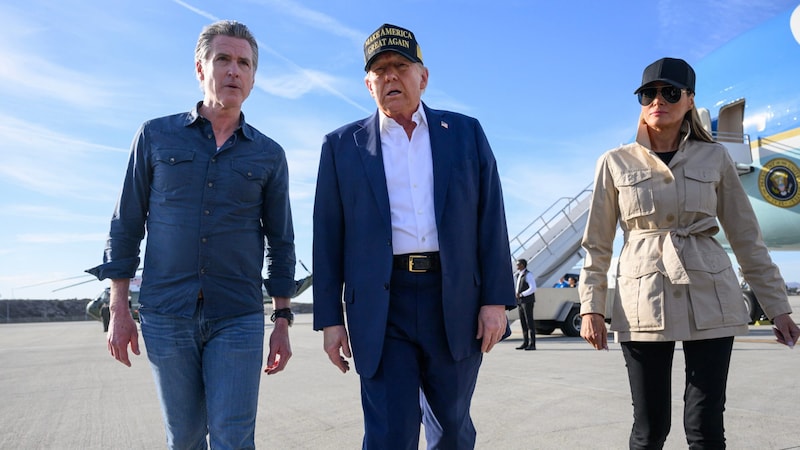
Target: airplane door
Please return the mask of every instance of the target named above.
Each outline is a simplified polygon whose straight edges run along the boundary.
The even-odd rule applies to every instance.
[[[740,99],[721,107],[717,122],[716,139],[726,147],[740,172],[750,172],[753,161],[749,140],[749,136],[744,134],[743,127],[745,104],[745,99]]]

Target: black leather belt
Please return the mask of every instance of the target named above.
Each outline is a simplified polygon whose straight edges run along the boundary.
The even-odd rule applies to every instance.
[[[426,252],[422,253],[414,253],[399,255],[394,255],[393,260],[393,268],[397,270],[403,270],[415,273],[421,273],[435,271],[440,271],[440,261],[438,252]]]

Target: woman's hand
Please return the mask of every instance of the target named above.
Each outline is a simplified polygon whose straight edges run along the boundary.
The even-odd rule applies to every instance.
[[[787,313],[776,316],[773,320],[774,326],[773,331],[779,343],[786,345],[792,349],[800,337],[800,329],[793,321],[788,313]]]
[[[597,313],[590,313],[582,315],[580,336],[584,339],[597,350],[608,350],[607,339],[607,331],[604,316]]]

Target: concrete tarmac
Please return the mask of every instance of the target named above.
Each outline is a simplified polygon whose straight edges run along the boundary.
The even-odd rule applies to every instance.
[[[164,429],[146,354],[133,358],[133,368],[126,367],[109,357],[100,322],[0,324],[0,449],[165,449]],[[516,351],[522,336],[515,322],[512,336],[485,356],[471,410],[478,433],[477,449],[625,449],[632,421],[632,410],[625,368],[619,344],[611,343],[609,351],[595,351],[579,338],[568,338],[558,333],[537,337],[537,351]],[[360,449],[363,430],[358,377],[353,371],[341,375],[322,351],[322,335],[311,329],[311,315],[299,315],[291,332],[293,356],[285,372],[262,378],[256,439],[258,448],[285,449]],[[725,418],[728,449],[800,449],[800,427],[798,423],[800,347],[791,350],[774,342],[770,326],[751,326],[749,335],[735,339]],[[682,425],[683,357],[678,343],[673,372],[672,430],[665,449],[687,449]],[[800,321],[800,297],[794,296],[792,302],[796,321]],[[425,448],[423,431],[420,448]]]

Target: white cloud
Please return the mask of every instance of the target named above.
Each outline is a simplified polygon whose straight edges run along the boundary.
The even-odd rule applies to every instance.
[[[104,175],[106,170],[95,155],[108,152],[128,154],[127,150],[90,142],[54,131],[44,126],[0,114],[0,140],[6,148],[16,150],[4,152],[0,172],[3,181],[17,185],[29,190],[51,196],[90,199],[96,199],[98,192],[116,192],[117,187],[105,184],[102,178],[91,174]]]
[[[24,92],[27,97],[31,96],[46,99],[50,102],[64,102],[74,107],[85,109],[105,108],[112,105],[113,94],[109,91],[104,90],[103,81],[83,73],[60,66],[32,53],[14,52],[8,45],[0,45],[0,60],[4,62],[0,66],[0,90],[4,91],[9,95],[17,95]]]
[[[0,113],[0,140],[11,146],[8,148],[34,148],[49,153],[56,153],[73,155],[91,152],[106,152],[129,153],[129,149],[110,146],[95,143],[54,131],[45,126],[19,119]]]
[[[212,21],[217,21],[221,19],[208,12],[195,7],[186,2],[179,0],[174,0],[175,3],[195,13]]]
[[[102,242],[106,239],[106,235],[102,233],[30,233],[26,234],[21,234],[16,236],[16,241],[20,243],[31,244],[68,244],[80,242],[89,242],[93,243]]]
[[[341,83],[341,80],[329,74],[323,72],[306,69],[293,74],[285,74],[278,76],[269,78],[263,77],[257,77],[256,82],[256,87],[272,95],[284,98],[293,99],[299,98],[312,91],[325,91],[330,89],[322,87],[329,87]]]
[[[305,25],[327,32],[331,34],[347,38],[357,45],[361,46],[367,33],[351,28],[334,18],[328,15],[308,8],[296,2],[288,0],[257,0],[253,3],[275,7],[281,12],[293,17]]]
[[[6,217],[20,217],[20,218],[52,221],[89,223],[108,222],[109,215],[101,216],[95,216],[69,210],[56,206],[30,205],[6,205],[2,207]]]
[[[298,98],[313,90],[318,89],[342,100],[360,110],[367,112],[361,105],[333,86],[332,82],[336,78],[322,72],[302,67],[291,59],[262,42],[258,40],[259,54],[265,52],[271,54],[288,65],[292,73],[273,79],[275,83],[257,80],[256,87],[270,94],[284,96],[288,98]],[[296,17],[304,18],[304,22],[313,24],[319,28],[324,29],[335,34],[345,34],[351,37],[356,35],[356,31],[350,31],[341,25],[334,19],[287,1],[269,1],[262,3],[277,6],[291,13]],[[195,13],[212,20],[219,20],[216,16],[209,12],[197,8],[181,0],[172,0],[181,6]],[[302,86],[306,81],[308,86]],[[290,79],[297,79],[292,83]]]

